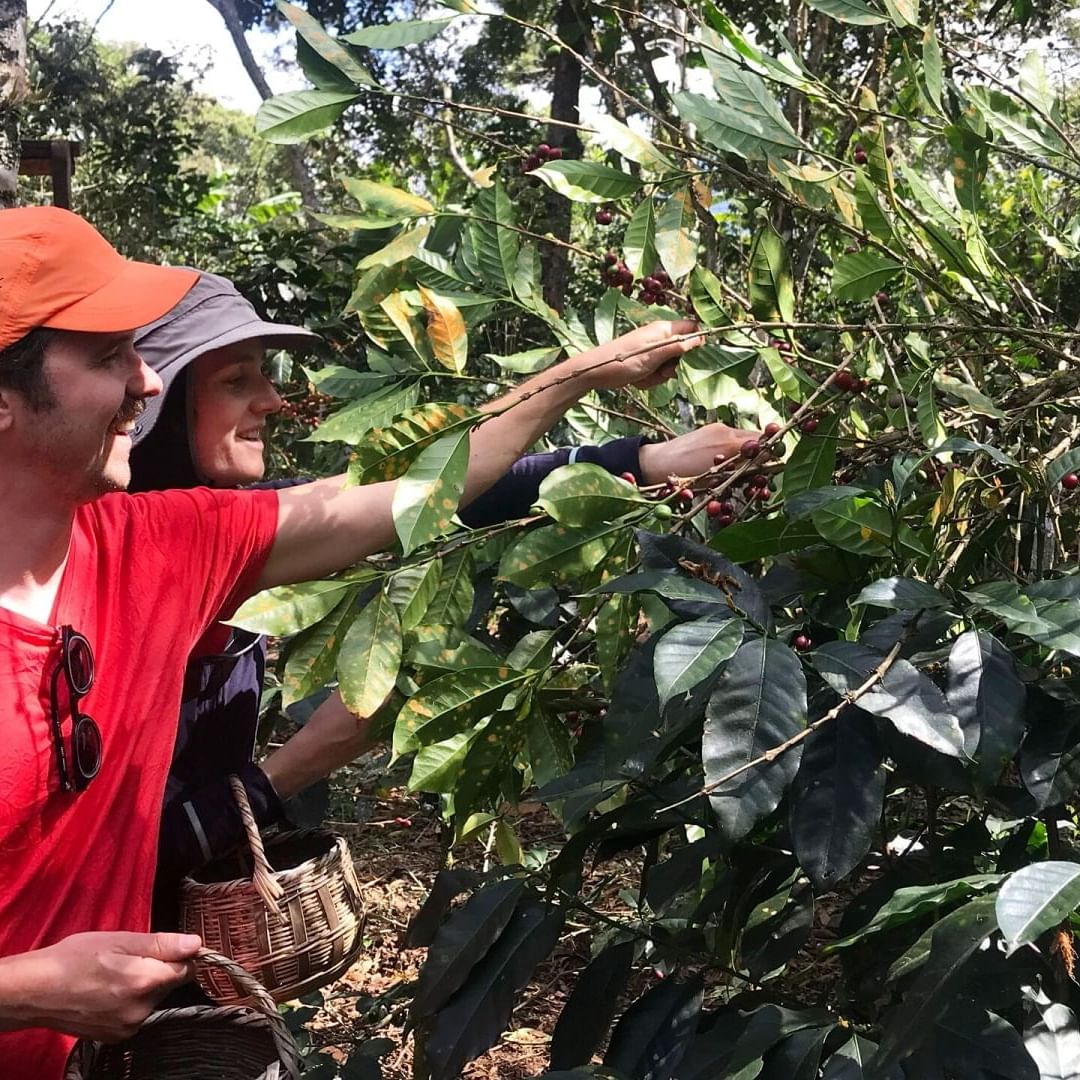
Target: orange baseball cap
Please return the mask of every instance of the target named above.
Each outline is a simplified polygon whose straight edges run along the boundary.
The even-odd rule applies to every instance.
[[[179,302],[198,280],[197,270],[163,267],[124,259],[90,223],[72,212],[54,207],[28,207],[0,211],[0,349],[13,344],[35,328],[46,327],[69,331],[119,333],[133,330],[162,316]]]

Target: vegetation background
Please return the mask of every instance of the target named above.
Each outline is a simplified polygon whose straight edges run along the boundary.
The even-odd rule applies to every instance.
[[[100,42],[86,24],[45,22],[31,31],[21,63],[17,2],[0,0],[0,174],[18,134],[79,139],[76,205],[128,254],[199,265],[232,276],[270,317],[304,320],[328,338],[319,364],[277,367],[289,397],[275,469],[406,477],[396,511],[400,549],[338,578],[256,597],[239,618],[284,641],[267,700],[267,739],[332,682],[385,733],[409,799],[427,798],[429,830],[380,833],[398,861],[423,848],[441,870],[402,942],[427,954],[414,980],[349,992],[356,1020],[326,1029],[309,1005],[291,1015],[315,1028],[309,1063],[314,1076],[544,1075],[571,1078],[1030,1078],[1080,1076],[1074,934],[1080,895],[1075,792],[1080,779],[1079,399],[1077,265],[1080,258],[1073,24],[1065,7],[1026,0],[941,7],[909,0],[793,0],[788,4],[566,0],[475,9],[471,3],[213,3],[243,51],[245,30],[292,26],[309,89],[267,98],[254,121],[199,98],[169,56]],[[644,491],[583,464],[552,474],[528,520],[468,533],[443,503],[461,488],[473,406],[517,378],[645,320],[692,310],[710,332],[669,389],[587,397],[554,438],[594,442],[637,431],[671,436],[715,418],[770,433],[739,459]],[[370,770],[349,770],[299,812],[361,823],[373,799]],[[522,1031],[523,1001],[536,1042],[527,1062],[482,1056],[510,1029]]]

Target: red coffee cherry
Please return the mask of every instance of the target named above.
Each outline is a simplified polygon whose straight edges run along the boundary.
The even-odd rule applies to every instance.
[[[812,646],[812,641],[810,637],[804,633],[800,633],[793,638],[792,643],[793,648],[799,652],[807,652]]]
[[[724,504],[716,500],[710,500],[706,506],[706,511],[709,517],[714,518],[718,518],[723,512],[723,506]]]
[[[717,528],[726,528],[734,522],[734,515],[729,513],[721,514],[715,519],[715,524]]]
[[[781,429],[781,425],[775,422],[768,423],[764,430],[764,434],[767,438],[771,438],[779,433]]]
[[[1080,484],[1080,476],[1074,473],[1069,473],[1064,476],[1061,481],[1062,487],[1070,491],[1075,490]]]
[[[816,431],[819,424],[818,419],[811,417],[804,420],[800,423],[800,431],[805,434],[811,434]]]
[[[634,473],[629,471],[625,471],[620,474],[620,478],[632,485],[637,486],[637,479]]]
[[[760,451],[760,445],[757,439],[752,439],[743,442],[740,448],[740,453],[742,457],[749,459],[756,457]]]

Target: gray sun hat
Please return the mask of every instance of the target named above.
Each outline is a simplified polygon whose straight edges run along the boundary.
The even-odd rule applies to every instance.
[[[149,434],[157,420],[166,396],[176,376],[198,357],[210,351],[246,340],[259,339],[266,347],[310,351],[321,339],[319,335],[302,327],[265,321],[227,278],[201,271],[199,279],[178,304],[162,317],[137,331],[134,338],[136,349],[143,359],[162,379],[163,389],[159,395],[149,398],[132,435],[133,442],[137,444]]]

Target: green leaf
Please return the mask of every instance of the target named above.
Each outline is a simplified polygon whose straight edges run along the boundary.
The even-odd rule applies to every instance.
[[[604,1065],[627,1077],[669,1077],[673,1075],[697,1029],[703,1001],[703,978],[699,975],[684,981],[672,978],[652,987],[628,1008],[616,1025],[604,1057]]]
[[[544,709],[535,709],[530,715],[526,734],[528,749],[528,758],[534,782],[540,787],[570,772],[574,765],[574,755],[567,726],[561,718],[553,716]]]
[[[588,462],[559,467],[547,475],[540,485],[537,503],[548,515],[564,525],[585,526],[613,520],[645,505],[646,501],[634,485],[614,476],[600,466]]]
[[[357,370],[339,365],[330,365],[319,369],[303,368],[305,376],[312,385],[321,392],[335,398],[357,399],[366,397],[388,386],[395,378],[391,375]]]
[[[654,655],[654,673],[661,709],[673,698],[689,691],[715,672],[717,668],[731,657],[742,642],[743,628],[742,620],[707,618],[677,624],[665,632],[658,643]]]
[[[621,523],[605,524],[581,528],[572,528],[559,524],[533,530],[521,538],[503,555],[499,568],[499,577],[526,588],[538,584],[547,585],[568,583],[593,570],[602,564],[608,553],[629,527]]]
[[[455,21],[455,17],[428,20],[406,20],[385,24],[366,26],[347,35],[342,39],[353,45],[379,50],[389,50],[425,42],[437,36],[448,26]]]
[[[482,733],[476,729],[462,732],[418,750],[414,758],[408,781],[408,790],[452,794],[458,784],[461,772],[473,743]]]
[[[357,579],[345,580],[313,581],[263,591],[248,599],[227,623],[255,633],[277,636],[284,636],[305,629],[327,616],[350,593],[359,592]],[[377,571],[370,571],[370,579],[377,576]]]
[[[475,668],[451,671],[424,684],[403,706],[398,716],[394,733],[394,750],[397,757],[419,746],[441,741],[499,710],[508,694],[536,675],[513,672],[507,665],[488,668]]]
[[[437,440],[422,451],[396,486],[392,506],[395,529],[406,555],[421,545],[449,532],[464,487],[469,458],[470,430],[466,429]]]
[[[477,414],[468,407],[450,403],[434,403],[423,405],[396,416],[390,426],[370,431],[357,446],[355,456],[349,467],[349,482],[355,484],[393,480],[404,474],[425,449],[443,437],[469,430],[475,426]]]
[[[1068,450],[1050,462],[1046,467],[1047,486],[1052,490],[1058,488],[1064,476],[1071,473],[1080,471],[1080,447]]]
[[[345,178],[343,183],[347,192],[362,208],[399,221],[429,215],[435,213],[435,207],[428,200],[388,185],[369,180],[356,178]]]
[[[463,626],[473,607],[474,587],[472,578],[473,558],[472,548],[460,548],[443,559],[443,569],[438,588],[427,610],[427,620],[430,625],[441,626]]]
[[[925,28],[922,45],[923,76],[928,98],[940,113],[944,113],[943,100],[943,70],[941,53],[934,25],[931,23]]]
[[[530,176],[538,178],[555,191],[573,201],[589,203],[601,203],[619,199],[637,192],[643,185],[641,181],[620,170],[591,162],[574,160],[562,160],[549,163],[531,171]]]
[[[854,191],[856,204],[864,229],[872,235],[885,243],[891,243],[895,239],[893,227],[879,201],[876,189],[864,169],[856,168],[855,173]]]
[[[772,160],[792,155],[802,148],[802,143],[786,124],[780,125],[738,112],[726,104],[696,93],[682,91],[673,95],[673,102],[682,120],[697,126],[701,138],[718,150],[732,153],[749,161]]]
[[[728,324],[732,321],[726,309],[728,301],[724,294],[720,281],[713,272],[702,266],[695,266],[691,274],[690,287],[690,297],[699,320],[706,326],[713,327]]]
[[[824,951],[830,953],[853,946],[879,933],[890,931],[915,920],[921,919],[972,895],[993,888],[1003,877],[999,874],[974,874],[940,883],[902,887],[896,890],[863,928],[826,946]]]
[[[1003,884],[998,894],[996,905],[997,920],[1005,940],[1011,950],[1034,941],[1042,934],[1060,924],[1080,906],[1080,864],[1060,861],[1045,861],[1032,864],[1016,871]]]
[[[675,164],[655,147],[651,141],[622,122],[605,113],[592,118],[591,124],[596,131],[601,144],[616,151],[629,160],[645,166],[665,170],[675,170]]]
[[[1080,1028],[1073,1010],[1060,1003],[1054,1002],[1046,1005],[1037,1003],[1041,1016],[1037,1022],[1028,1027],[1025,1032],[1025,1047],[1039,1070],[1040,1076],[1049,1080],[1071,1080],[1080,1074]]]
[[[492,354],[485,354],[485,359],[491,360],[504,370],[519,374],[531,374],[545,369],[553,364],[559,357],[562,351],[561,347],[541,347],[503,356]]]
[[[333,125],[350,105],[359,99],[359,95],[345,91],[313,89],[288,92],[277,95],[263,102],[255,117],[255,132],[267,142],[282,145],[297,144]]]
[[[930,679],[905,660],[895,659],[882,678],[857,700],[860,708],[888,719],[897,730],[948,756],[964,758],[964,738],[957,717],[950,712],[945,696]],[[847,694],[862,685],[884,658],[881,653],[854,642],[832,641],[821,646],[812,653],[812,662],[825,681],[839,694]]]
[[[783,492],[785,500],[799,493],[824,487],[831,484],[836,462],[838,429],[840,417],[838,413],[832,412],[822,418],[815,432],[802,434],[784,466],[783,481]]]
[[[454,911],[437,932],[420,973],[410,1009],[413,1018],[429,1017],[440,1009],[465,982],[474,967],[495,943],[510,922],[524,891],[523,881],[508,879],[480,889],[461,907]]]
[[[364,257],[357,265],[357,270],[366,270],[378,266],[391,266],[405,261],[413,257],[430,232],[430,225],[425,225],[399,232],[392,240],[381,248]]]
[[[738,522],[717,533],[710,541],[710,547],[722,552],[737,563],[747,562],[807,547],[822,540],[815,527],[808,523],[791,521],[782,517],[761,520]]]
[[[432,1080],[449,1080],[460,1075],[466,1063],[481,1054],[496,1042],[510,1019],[515,1004],[514,995],[528,983],[537,965],[549,955],[556,943],[563,924],[563,912],[557,908],[550,911],[538,902],[520,906],[499,938],[472,970],[461,989],[436,1015],[424,1047],[427,1062],[431,1069]]]
[[[807,0],[808,6],[813,9],[821,12],[841,22],[857,25],[876,25],[890,21],[888,16],[877,11],[858,0]]]
[[[904,269],[903,265],[882,255],[875,250],[865,249],[856,253],[842,255],[834,264],[832,282],[832,294],[841,300],[859,301],[868,299]]]
[[[443,564],[443,559],[434,559],[397,570],[389,579],[386,586],[387,595],[400,614],[402,630],[408,631],[420,625],[440,586]]]
[[[966,963],[997,928],[997,921],[992,912],[983,907],[975,908],[973,904],[966,909],[967,916],[938,926],[932,934],[930,952],[918,976],[902,1002],[886,1019],[885,1027],[878,1050],[866,1069],[867,1080],[880,1080],[902,1058],[915,1050],[932,1031],[934,1023],[944,1008],[954,998],[958,976]]]
[[[656,249],[662,264],[674,281],[678,281],[692,271],[697,264],[698,238],[694,230],[695,216],[690,188],[686,187],[673,192],[662,208],[657,219],[655,241]]]
[[[801,663],[792,650],[774,639],[756,638],[745,642],[728,662],[720,681],[708,702],[702,743],[702,755],[706,784],[712,784],[790,739],[806,726],[806,682]],[[741,838],[776,808],[798,768],[802,748],[799,744],[771,762],[760,762],[712,790],[709,799],[725,837],[733,841]]]
[[[836,719],[809,736],[793,786],[790,816],[790,826],[798,862],[817,889],[826,892],[855,869],[869,851],[880,821],[886,780],[881,744],[871,716],[854,706],[841,713]]]
[[[344,634],[356,615],[353,597],[347,594],[322,621],[300,632],[290,643],[283,676],[282,705],[286,708],[309,697],[333,678],[338,654]]]
[[[891,549],[893,523],[890,512],[873,500],[865,497],[850,497],[831,502],[811,513],[811,520],[823,538],[841,549],[862,555],[886,555]]]
[[[370,717],[382,706],[394,688],[402,659],[402,627],[396,610],[384,591],[380,590],[373,599],[366,604],[345,635],[337,660],[337,672],[342,699],[351,712],[360,717]]]
[[[976,413],[1000,419],[1005,418],[1006,414],[988,397],[976,388],[959,380],[939,375],[934,377],[934,385],[945,393],[964,402]]]
[[[349,404],[325,418],[319,427],[307,435],[304,441],[313,443],[339,441],[351,445],[360,444],[373,429],[389,423],[394,417],[415,406],[418,395],[417,383],[395,382]]]
[[[780,321],[791,322],[794,318],[794,291],[788,256],[782,239],[771,225],[767,225],[755,235],[750,254],[750,271],[749,296],[753,313],[756,318],[763,321]]]
[[[949,600],[935,588],[927,583],[916,579],[894,577],[875,581],[863,588],[853,602],[855,604],[867,604],[897,610],[931,610],[949,607]]]
[[[353,84],[372,87],[377,85],[367,70],[346,48],[303,9],[285,0],[276,0],[276,6],[296,28],[298,36],[325,61],[339,71]]]
[[[596,955],[576,979],[570,995],[561,1011],[551,1038],[550,1062],[552,1069],[564,1070],[588,1064],[606,1036],[617,1007],[618,1000],[629,980],[635,952],[633,942],[620,942],[606,947]]]
[[[991,635],[982,631],[969,631],[956,638],[949,655],[947,697],[950,707],[957,716],[964,734],[966,754],[974,761],[978,788],[983,792],[996,783],[1016,752],[1024,735],[1026,690],[1017,673],[1012,655]]]
[[[711,343],[696,348],[682,358],[679,364],[678,376],[691,398],[706,408],[716,408],[730,403],[740,391],[738,380],[752,368],[757,355],[754,350],[733,348]]]

